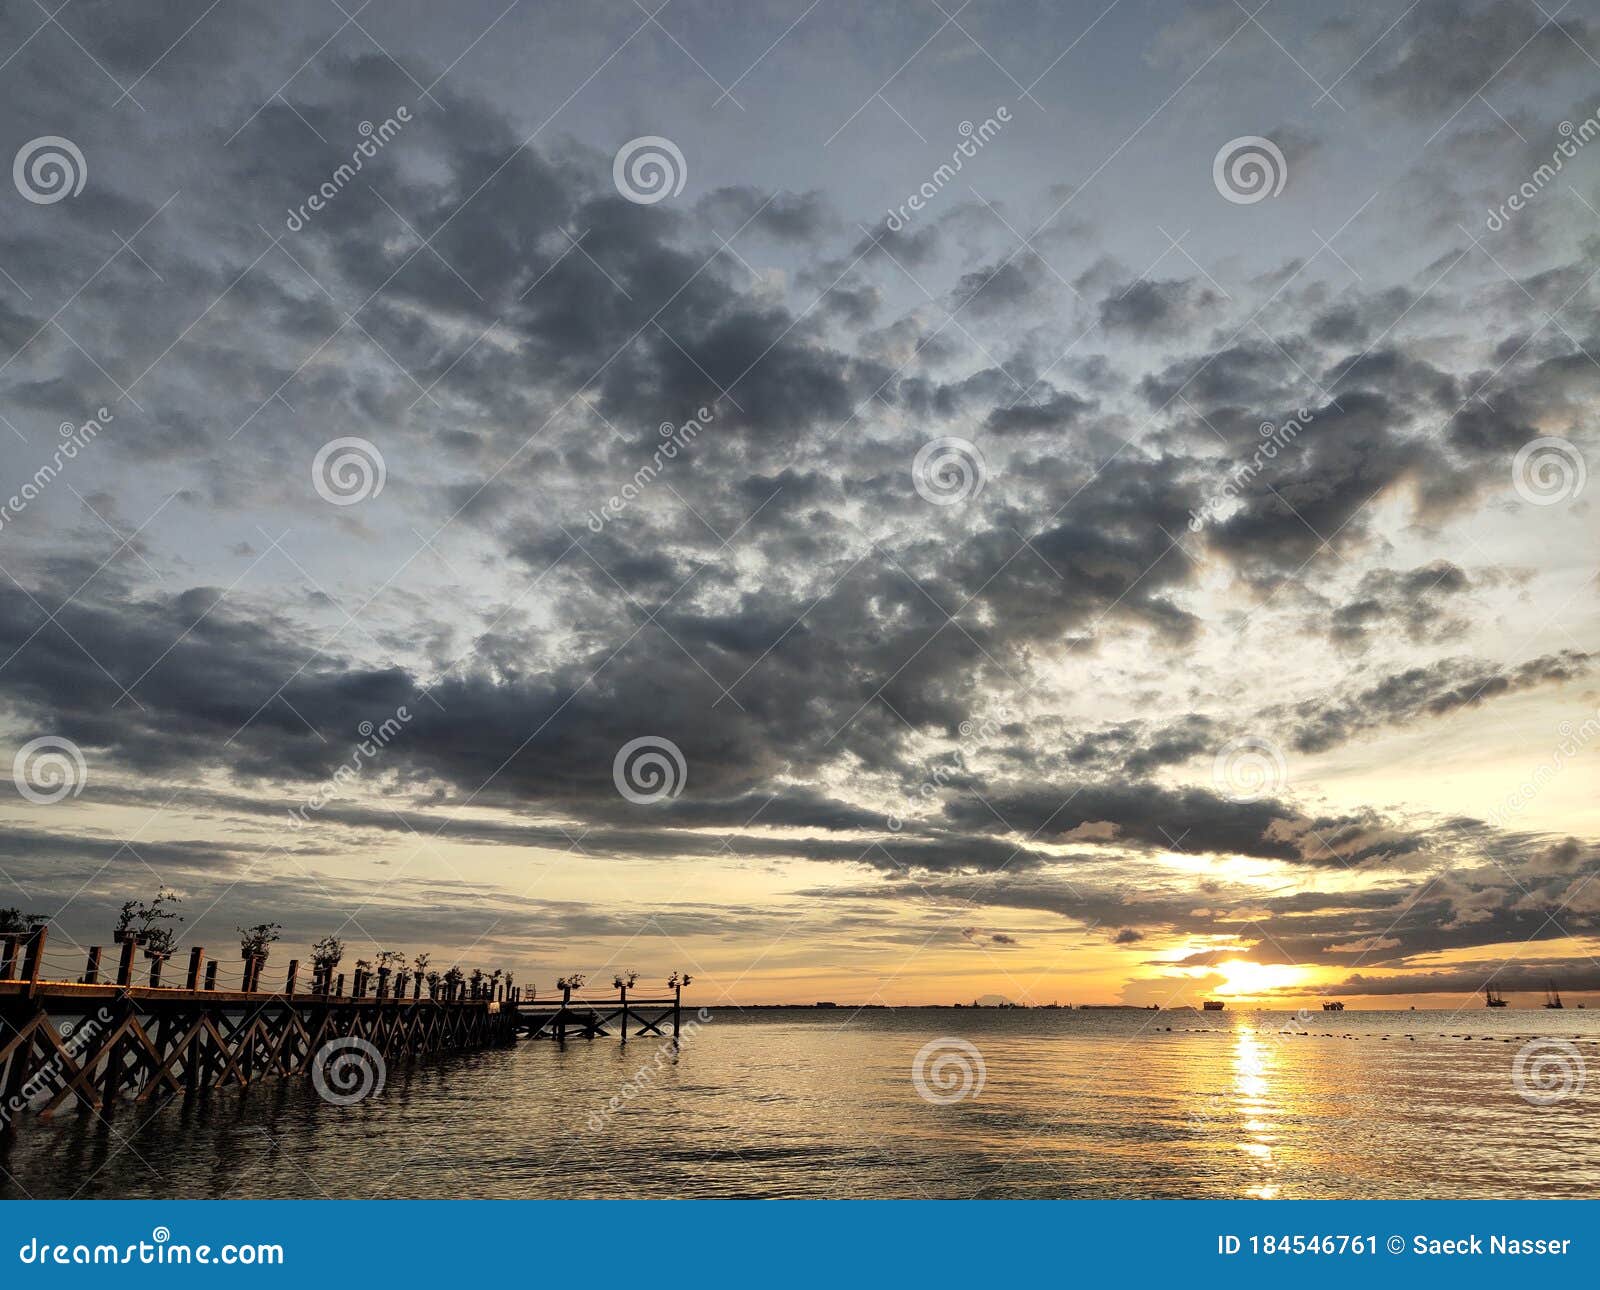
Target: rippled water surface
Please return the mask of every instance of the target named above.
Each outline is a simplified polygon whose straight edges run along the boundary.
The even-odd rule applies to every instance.
[[[1242,1197],[1593,1196],[1600,1182],[1600,1011],[1351,1012],[1328,1014],[927,1010],[715,1012],[676,1052],[653,1039],[518,1043],[514,1048],[425,1060],[390,1070],[384,1092],[349,1108],[328,1106],[300,1079],[153,1109],[122,1103],[109,1121],[90,1116],[27,1124],[0,1146],[0,1195],[136,1197],[562,1197],[569,1196]],[[912,1070],[925,1044],[949,1037],[974,1047],[942,1046],[924,1065],[923,1087],[947,1104],[925,1099]],[[1523,1050],[1536,1036],[1564,1040]]]

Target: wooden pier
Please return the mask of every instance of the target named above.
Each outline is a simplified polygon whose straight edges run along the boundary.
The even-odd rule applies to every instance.
[[[630,1037],[629,1025],[637,1026],[632,1036],[654,1035],[666,1038],[662,1026],[670,1022],[672,1039],[681,1038],[682,988],[676,987],[671,997],[630,999],[626,988],[622,988],[618,999],[573,999],[571,989],[563,989],[561,999],[547,1001],[515,999],[511,1004],[514,1030],[531,1038],[551,1038],[562,1042],[572,1034],[588,1038],[611,1035],[607,1026],[616,1025],[619,1037],[624,1043]]]
[[[218,961],[206,962],[203,948],[191,949],[182,985],[161,985],[161,960],[151,963],[148,985],[134,984],[134,942],[123,944],[113,980],[102,980],[102,948],[88,949],[81,972],[62,980],[61,955],[46,956],[47,928],[39,927],[27,934],[0,937],[0,1132],[34,1108],[47,1118],[69,1104],[104,1115],[123,1097],[143,1104],[164,1096],[195,1095],[268,1077],[317,1076],[320,1062],[356,1050],[390,1063],[418,1055],[512,1043],[524,1024],[517,1010],[521,990],[506,976],[425,980],[421,972],[357,971],[347,995],[344,974],[317,973],[307,987],[300,981],[298,960],[289,961],[282,990],[263,991],[259,983],[264,962],[246,962],[229,972],[239,974],[239,988],[219,987]]]

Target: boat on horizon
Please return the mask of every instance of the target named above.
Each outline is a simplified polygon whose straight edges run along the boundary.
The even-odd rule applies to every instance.
[[[1547,999],[1543,1006],[1547,1009],[1561,1009],[1565,1008],[1559,993],[1552,980],[1547,987]]]
[[[1204,1000],[1202,1006],[1203,1010],[1208,1011],[1222,1011],[1225,1006],[1224,1001],[1214,1000]]]
[[[1503,1008],[1507,1006],[1506,999],[1491,987],[1486,987],[1485,991],[1486,997],[1486,1007],[1491,1008]]]
[[[1321,1004],[1323,1011],[1342,1012],[1345,1008],[1345,1004],[1341,1001],[1328,1001]]]

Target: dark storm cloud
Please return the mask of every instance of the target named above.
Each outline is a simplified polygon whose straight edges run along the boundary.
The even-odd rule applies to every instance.
[[[1435,718],[1506,695],[1542,686],[1562,684],[1591,672],[1594,655],[1568,649],[1505,668],[1472,659],[1448,659],[1390,674],[1352,694],[1295,706],[1293,746],[1303,752],[1320,752],[1380,726],[1404,724],[1423,718]]]
[[[1376,569],[1364,574],[1353,598],[1338,606],[1329,620],[1329,635],[1342,644],[1357,644],[1378,633],[1399,629],[1412,641],[1440,640],[1459,633],[1467,623],[1451,611],[1451,601],[1471,588],[1469,576],[1451,562],[1441,560],[1409,570]]]
[[[1378,99],[1403,111],[1422,111],[1449,115],[1494,82],[1538,84],[1569,71],[1585,72],[1591,65],[1583,52],[1596,44],[1594,25],[1577,14],[1548,15],[1534,9],[1465,0],[1425,0],[1402,18],[1392,39],[1375,48],[1372,64],[1364,70],[1364,87]]]
[[[1141,279],[1102,300],[1099,307],[1100,322],[1109,330],[1156,336],[1174,336],[1218,320],[1222,298],[1216,291],[1190,280],[1157,280]]]

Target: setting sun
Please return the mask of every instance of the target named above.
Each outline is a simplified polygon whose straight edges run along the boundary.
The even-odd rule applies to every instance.
[[[1228,996],[1253,996],[1304,983],[1307,978],[1307,972],[1299,967],[1283,964],[1262,964],[1240,960],[1228,960],[1215,965],[1215,969],[1223,974],[1225,980],[1216,990],[1216,994]]]

